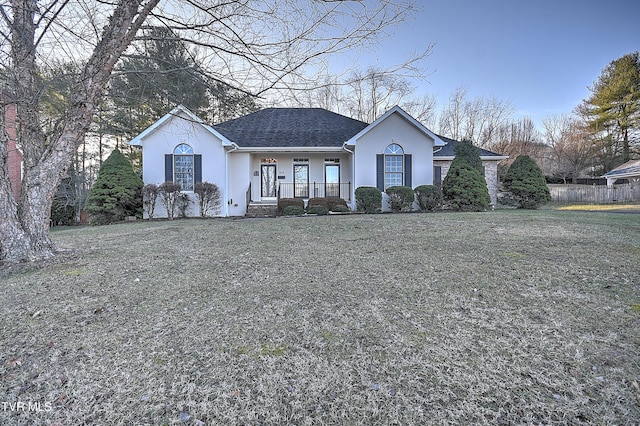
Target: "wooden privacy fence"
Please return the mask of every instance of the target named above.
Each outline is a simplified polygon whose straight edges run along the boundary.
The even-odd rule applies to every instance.
[[[553,202],[576,202],[605,204],[627,202],[636,202],[640,201],[640,184],[632,184],[614,185],[612,188],[605,185],[548,185]]]

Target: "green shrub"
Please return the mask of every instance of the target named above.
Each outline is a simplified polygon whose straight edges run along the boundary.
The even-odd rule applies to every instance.
[[[51,210],[51,215],[50,219],[52,224],[55,226],[65,226],[74,225],[76,217],[75,207],[72,205],[60,203],[58,200],[54,199]]]
[[[282,215],[287,216],[304,215],[305,211],[304,212],[304,207],[297,205],[290,204],[283,208]]]
[[[441,190],[437,187],[433,185],[420,185],[414,189],[415,194],[417,203],[421,211],[434,211],[442,207],[442,202],[443,198]]]
[[[91,214],[92,222],[101,224],[124,220],[128,216],[142,216],[142,192],[143,184],[142,179],[134,172],[130,161],[116,148],[103,163],[100,169],[98,177],[90,192],[85,209]]]
[[[503,178],[504,187],[513,194],[519,205],[518,208],[529,209],[535,209],[551,200],[550,193],[543,174],[541,170],[533,159],[526,155],[519,155]]]
[[[351,211],[351,209],[346,205],[336,205],[332,207],[331,211],[334,212],[346,213]]]
[[[379,189],[375,187],[370,187],[364,186],[362,187],[358,187],[355,191],[357,210],[361,212],[368,213],[376,213],[380,212],[382,204],[382,194]]]
[[[328,209],[328,198],[316,197],[314,198],[310,198],[307,202],[307,209],[314,206],[322,206]]]
[[[443,182],[442,188],[443,198],[453,210],[462,211],[482,211],[486,210],[490,202],[490,198],[485,179],[483,175],[482,162],[479,155],[479,151],[473,146],[471,142],[466,141],[457,143],[454,149],[455,155],[449,170]]]
[[[325,198],[319,197],[310,198],[307,203],[307,208],[311,207],[309,206],[320,205],[326,207],[327,210],[331,211],[335,211],[333,207],[339,206],[343,206],[348,208],[346,201],[344,199],[337,197],[329,197]]]
[[[310,205],[312,206],[307,206],[307,213],[309,214],[324,215],[328,214],[328,208],[322,205]]]
[[[299,206],[302,211],[302,215],[304,212],[304,202],[302,199],[298,198],[283,198],[278,201],[277,214],[278,215],[283,215],[284,213],[284,209],[289,206]]]
[[[414,195],[414,191],[411,187],[403,186],[393,186],[386,189],[385,191],[389,198],[389,203],[390,207],[393,212],[407,211],[411,211],[415,197]]]
[[[483,171],[483,167],[478,148],[473,145],[471,141],[465,139],[455,144],[454,150],[455,158],[459,160],[465,160],[473,167],[477,169],[482,173]]]
[[[444,198],[452,209],[458,211],[485,211],[490,202],[490,199],[485,179],[480,172],[466,161],[455,162],[455,158],[443,182],[443,186],[442,190]]]

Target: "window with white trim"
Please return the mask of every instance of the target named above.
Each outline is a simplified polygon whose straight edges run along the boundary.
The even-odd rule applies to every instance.
[[[173,160],[174,182],[180,184],[182,191],[194,191],[194,152],[191,146],[183,143],[178,145],[174,150]]]
[[[384,190],[392,186],[403,186],[404,166],[404,149],[399,145],[394,143],[386,146],[384,153]]]

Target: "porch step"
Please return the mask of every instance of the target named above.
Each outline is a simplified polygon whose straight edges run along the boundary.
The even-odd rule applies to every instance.
[[[245,217],[256,218],[272,217],[276,217],[277,213],[277,204],[265,204],[251,203],[248,207]]]

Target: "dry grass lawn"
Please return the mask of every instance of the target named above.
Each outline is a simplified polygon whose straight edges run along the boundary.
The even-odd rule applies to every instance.
[[[53,230],[54,239],[65,252],[47,265],[6,268],[0,274],[2,300],[0,314],[0,424],[102,425],[163,424],[217,425],[526,424],[571,424],[634,425],[640,423],[640,215],[547,211],[500,211],[477,214],[422,214],[303,217],[256,220],[178,220]]]
[[[576,204],[566,205],[558,207],[559,210],[574,211],[589,211],[593,212],[597,211],[608,212],[629,212],[640,213],[640,204],[635,203],[633,204]]]

